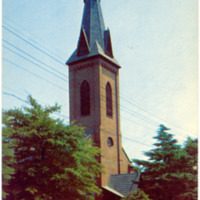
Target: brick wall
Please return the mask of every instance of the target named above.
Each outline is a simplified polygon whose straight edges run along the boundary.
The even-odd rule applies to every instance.
[[[100,58],[95,58],[87,61],[83,61],[76,64],[70,65],[69,69],[70,89],[70,121],[75,120],[83,126],[85,126],[88,133],[92,134],[91,138],[92,138],[97,145],[102,149],[102,154],[100,160],[104,167],[105,174],[101,174],[101,186],[108,185],[109,178],[110,174],[127,173],[128,171],[128,160],[123,151],[122,152],[122,147],[120,131],[119,104],[119,80],[118,69],[111,64],[107,62]],[[89,116],[81,116],[80,111],[80,86],[84,80],[87,80],[90,86],[90,95],[91,111]],[[112,94],[113,116],[111,117],[106,115],[106,85],[109,81],[112,89]],[[113,140],[113,146],[108,146],[107,141],[109,137]]]

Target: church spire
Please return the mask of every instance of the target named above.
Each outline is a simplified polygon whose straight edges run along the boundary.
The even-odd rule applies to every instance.
[[[104,22],[100,3],[102,1],[98,0],[84,0],[84,8],[81,26],[80,36],[78,41],[77,48],[67,62],[67,64],[70,64],[81,60],[87,58],[95,56],[100,55],[118,65],[119,65],[113,56],[112,46],[110,33],[109,29],[106,30]]]
[[[102,48],[103,49],[104,49],[104,45],[103,38],[105,27],[101,9],[100,2],[99,0],[85,0],[85,5],[84,9],[82,22],[81,27],[82,28],[85,30],[87,37],[88,40],[91,48],[94,44],[96,40]]]

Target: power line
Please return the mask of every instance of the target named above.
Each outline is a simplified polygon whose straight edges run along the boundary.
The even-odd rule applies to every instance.
[[[5,95],[11,96],[21,101],[22,102],[26,103],[26,104],[30,105],[30,103],[26,100],[25,100],[14,94],[13,94],[3,91],[2,93]],[[60,117],[69,119],[69,116],[59,113],[55,112],[54,115],[56,115]],[[37,102],[39,102],[38,99]],[[11,88],[10,90],[12,90]]]
[[[22,95],[22,93],[20,93],[17,91],[13,89],[3,85],[2,88],[4,88],[8,90],[12,90],[11,91],[16,93],[17,94]]]
[[[13,94],[5,92],[2,93],[5,95],[12,96],[13,97],[29,105],[30,105],[28,102]],[[146,145],[146,144],[136,140],[126,137],[121,136],[123,137],[121,138],[123,138],[130,141],[131,142],[137,143],[145,146],[151,147],[152,146]],[[104,129],[99,129],[101,130],[108,133],[112,135],[116,135],[115,134],[111,132]],[[68,118],[70,118],[68,116],[64,115],[62,116],[64,116]]]
[[[25,104],[30,104],[28,102],[13,94],[9,93],[3,91],[2,93],[5,95],[11,96],[21,101],[22,102],[27,103]]]
[[[123,117],[123,116],[120,118],[125,119],[131,122],[133,122],[134,124],[136,124],[142,127],[143,127],[143,128],[146,127],[144,124],[141,124],[136,121],[129,118]],[[12,89],[9,88],[7,88],[17,93],[18,92]],[[105,102],[105,100],[103,99],[103,97],[101,96],[101,100]],[[18,93],[19,94],[19,93]],[[105,105],[104,105],[105,106]],[[106,107],[105,107],[106,108]]]
[[[43,62],[35,57],[31,55],[19,48],[7,41],[3,39],[3,43],[4,42],[8,44],[14,48],[18,50],[28,56],[42,64],[49,67],[49,68],[57,73],[58,73],[63,76],[65,77],[67,76],[62,73],[56,70],[51,66]]]
[[[136,143],[140,144],[144,146],[151,147],[151,148],[153,147],[142,142],[132,139],[126,137],[122,137],[123,139]]]
[[[167,121],[165,120],[167,119],[164,119],[161,117],[157,115],[157,116],[153,113],[155,112],[151,113],[153,112],[149,112],[142,108],[136,105],[133,105],[140,109],[152,115],[154,115],[154,116],[164,120],[166,122],[176,127],[186,133],[187,133],[187,132],[178,126],[171,122]],[[3,17],[7,18],[9,21],[14,22],[12,20],[7,17],[8,16],[3,15]],[[33,40],[30,38],[31,40],[38,43],[39,44],[41,45],[42,44],[37,42],[37,41]],[[21,25],[20,27],[24,29]],[[14,29],[13,26],[12,28]],[[126,101],[125,98],[124,100]],[[15,22],[14,24],[16,24]]]
[[[147,121],[146,122],[151,124],[154,125],[154,123],[158,123],[153,120],[143,116],[140,114],[134,112],[136,111],[132,112],[131,113],[130,109],[123,106],[126,109],[121,109],[128,113],[132,115],[134,115],[138,118],[142,119],[143,121]],[[154,116],[161,119],[164,119],[159,116],[151,112],[150,112],[147,110],[133,103],[130,103],[130,101],[120,96],[120,98],[124,99],[124,100],[130,104],[131,104],[136,107],[140,110],[141,110]],[[165,120],[164,121],[166,122],[173,125],[174,126],[186,133],[186,131],[185,131],[181,128],[174,124]],[[42,62],[43,64],[43,62],[37,59],[38,62]],[[15,49],[17,47],[13,45],[12,45],[13,46],[14,46]],[[27,58],[23,57],[23,58],[27,60]],[[34,57],[28,54],[30,56],[33,58]],[[22,57],[21,54],[20,56]],[[35,56],[34,58],[36,59]],[[27,53],[26,54],[27,56]],[[30,63],[30,60],[29,61]],[[66,82],[66,79],[65,80]]]
[[[24,36],[33,42],[38,44],[44,49],[50,53],[54,55],[60,59],[64,59],[55,53],[56,52],[50,51],[49,46],[48,48],[46,43],[45,45],[43,40],[43,44],[41,44],[41,39],[42,38],[40,38],[36,35],[28,31],[26,30],[28,29],[26,29],[12,20],[8,17],[4,15],[3,14],[3,20],[5,20],[4,18],[7,18],[5,19],[9,21],[13,24],[16,25],[24,31],[27,33],[25,34],[20,31],[15,27],[14,27],[7,22],[2,22],[7,24],[5,25],[12,29]],[[37,41],[28,36],[26,36],[28,35],[26,34],[31,35],[35,38],[39,38],[37,39],[40,40],[40,42]]]
[[[8,87],[3,85],[2,88],[8,90],[9,90],[17,94],[18,95],[23,96],[25,95],[20,92]],[[38,102],[44,104],[46,103],[44,102],[42,102],[36,99],[37,101]],[[29,95],[30,95],[30,93],[26,93]],[[65,116],[69,118],[66,114]],[[60,105],[61,107],[63,106],[61,105]],[[27,98],[27,95],[26,96]],[[64,117],[64,114],[63,115]]]
[[[128,113],[142,120],[155,126],[157,126],[157,123],[156,122],[145,117],[144,117],[140,114],[133,112],[130,111],[130,109],[123,106],[120,107],[124,107],[120,109],[123,110]],[[139,123],[128,118],[125,119],[132,122],[135,122],[133,123],[138,124],[140,126],[144,127],[144,125],[139,124]],[[102,97],[101,98],[102,101],[103,100],[105,102],[107,101],[105,99],[106,98]],[[30,70],[29,73],[31,73]],[[155,122],[156,124],[153,123]],[[14,64],[13,62],[12,64]],[[55,84],[54,85],[55,87]],[[102,98],[103,98],[104,98],[104,99],[103,99]],[[124,108],[126,109],[123,109]]]
[[[143,116],[142,115],[135,112],[133,112],[128,108],[125,107],[121,105],[121,107],[124,107],[125,109],[124,108],[125,112],[126,112],[132,115],[134,115],[139,118],[147,122],[148,123],[153,124],[151,125],[155,125],[155,122],[157,126],[157,122],[156,122],[153,120],[147,118]]]
[[[156,124],[151,123],[151,120],[146,119],[139,114],[135,113],[132,113],[124,109],[121,109],[128,113],[132,115],[134,115],[139,118],[145,121],[154,125]],[[4,46],[5,48],[18,55],[24,59],[27,60],[25,57],[20,55],[8,48]],[[128,119],[128,120],[138,124],[138,125],[142,126],[144,126],[132,120]],[[33,64],[37,65],[38,64],[34,63]],[[105,99],[103,101],[107,102],[105,100]],[[40,68],[42,67],[40,66],[39,66]],[[30,60],[27,61],[30,61],[32,63]],[[47,71],[49,72],[48,69]],[[43,67],[42,68],[43,70]]]
[[[58,59],[53,56],[52,56],[41,49],[25,39],[16,33],[11,30],[5,26],[3,25],[2,27],[9,32],[22,40],[36,49],[48,56],[57,62],[62,65],[64,65],[64,63],[60,62]]]
[[[8,48],[4,46],[6,48],[16,54],[23,58],[23,59],[27,60],[25,57],[20,55]],[[147,121],[147,119],[142,118],[141,115],[138,114],[140,119]],[[131,114],[136,115],[135,113],[132,113],[128,112]],[[127,112],[126,109],[125,111]],[[32,63],[32,62],[31,61],[31,63]],[[34,62],[34,64],[35,64],[35,63]],[[41,66],[40,65],[40,67],[41,67]],[[48,72],[49,72],[49,71],[48,70]],[[103,88],[103,87],[102,86],[102,88]],[[104,99],[104,101],[105,101],[105,100]],[[149,119],[149,121],[150,121],[150,120]],[[154,124],[153,123],[153,125],[154,125]]]
[[[141,124],[136,121],[129,118],[127,118],[123,116],[121,118],[134,123],[136,126],[136,124],[144,128],[147,128],[150,129],[147,127],[143,124]],[[18,92],[12,89],[8,88],[9,89],[13,91],[17,94],[20,94]],[[105,97],[104,99],[101,95],[101,100],[105,102]],[[105,109],[107,108],[105,107],[107,106],[103,105]],[[66,116],[66,115],[65,114],[65,116]]]
[[[123,106],[119,104],[117,105],[119,108],[119,109],[124,111],[132,116],[140,119],[154,126],[156,126],[160,123],[157,123],[154,121],[145,117],[140,114],[132,112],[130,112],[130,109]],[[138,123],[137,122],[130,119],[126,118],[127,120],[135,123],[139,125],[140,126],[144,127],[145,126]],[[102,95],[100,95],[101,102],[102,101],[106,103],[106,98]],[[74,84],[72,85],[76,88],[79,87],[79,84]],[[75,97],[75,98],[79,98],[79,96],[76,92]],[[116,107],[116,105],[114,101],[113,102],[113,107]],[[113,109],[113,114],[116,114],[115,109]],[[100,85],[100,88],[106,89],[104,87]],[[106,106],[104,103],[103,105],[105,108],[106,110]],[[90,84],[95,84],[92,82],[90,82]],[[113,94],[114,96],[116,95],[114,94]]]
[[[66,92],[66,89],[61,87],[60,86],[53,83],[46,79],[45,79],[42,77],[26,69],[25,69],[22,67],[14,63],[8,59],[7,59],[3,57],[3,61],[4,60],[16,67],[21,69],[22,70],[27,72],[40,79],[58,88]]]
[[[140,114],[133,112],[130,111],[130,109],[123,106],[120,107],[124,107],[121,109],[128,113],[135,116],[136,117],[142,120],[155,126],[157,126],[157,124],[158,123],[153,120],[149,119],[145,117]],[[139,124],[137,125],[144,126],[140,124],[132,120],[128,119],[129,121],[133,121],[133,122]],[[23,59],[27,60],[23,55],[22,57]],[[10,50],[10,49],[4,46],[6,48]],[[31,63],[33,62],[29,60]],[[59,87],[58,84],[57,87]],[[13,52],[12,49],[11,51]],[[49,72],[48,69],[47,71]],[[105,101],[107,100],[102,100]],[[15,51],[14,53],[16,53]],[[19,56],[21,57],[21,55]],[[156,124],[154,124],[155,122]],[[29,72],[30,74],[30,71]],[[124,108],[126,109],[123,109]]]
[[[40,68],[41,69],[42,69],[55,76],[60,79],[64,81],[68,81],[67,80],[63,78],[58,75],[57,75],[54,73],[46,69],[40,65],[23,56],[9,48],[4,45],[1,45],[8,50],[16,55],[17,55],[27,61]]]
[[[120,99],[122,99],[128,103],[132,105],[145,112],[156,117],[157,118],[158,118],[164,121],[169,124],[170,124],[175,127],[181,130],[182,130],[182,132],[188,133],[180,127],[173,123],[169,121],[168,121],[165,119],[161,117],[153,112],[151,112],[143,108],[135,103],[131,102],[130,101],[126,99],[121,96],[120,95]]]
[[[177,127],[177,128],[182,129],[185,133],[187,132],[180,127],[180,126],[173,124],[177,122],[178,121],[174,122],[176,121],[172,121],[170,120],[169,122],[169,119],[164,118],[163,115],[159,115],[164,113],[159,112],[159,113],[154,110],[154,109],[147,107],[145,107],[145,106],[141,104],[141,99],[140,102],[136,101],[135,97],[136,97],[135,95],[134,100],[132,99],[129,98],[131,97],[127,98],[127,96],[125,95],[122,96],[126,96],[125,99],[129,99],[128,100],[130,105],[132,101],[133,102],[139,107],[142,107],[143,109],[148,110],[149,114],[156,116],[157,116],[157,118],[161,119],[168,123],[169,124],[170,124]],[[120,98],[124,99],[123,98],[123,97],[120,96]]]
[[[144,121],[149,124],[157,127],[160,123],[158,121],[158,123],[154,120],[150,119],[145,116],[144,116],[141,114],[136,112],[128,107],[122,106],[121,104],[117,105],[121,108],[119,109],[127,113],[133,117],[137,117],[135,118],[140,119]],[[121,117],[129,121],[133,122],[138,125],[144,127],[144,124],[140,124],[137,122],[133,120],[132,120],[129,118]],[[106,102],[106,101],[105,97],[101,95],[100,97],[102,101]],[[76,85],[75,83],[74,86],[75,88],[79,86],[79,84]],[[105,91],[105,88],[104,87],[100,85],[100,88],[103,88]],[[114,102],[113,103],[113,107],[116,106]],[[180,137],[184,138],[183,136],[179,134],[180,136]],[[189,136],[185,134],[183,134],[186,136]],[[115,110],[112,111],[115,113]],[[90,82],[90,84],[94,84],[92,83]],[[115,95],[114,93],[113,95]],[[104,104],[103,106],[105,106]],[[77,97],[78,99],[78,96]]]
[[[134,142],[139,143],[146,146],[150,147],[150,146],[143,143],[139,141],[129,138],[123,136],[123,139],[131,141],[132,140]],[[111,132],[105,130],[105,129],[101,129],[104,131],[110,134],[114,135],[116,135]],[[58,115],[64,117],[65,117],[69,119],[69,116],[65,115]],[[86,124],[88,127],[92,127],[92,126],[86,123]],[[13,95],[12,94],[12,96],[13,96]]]
[[[141,124],[136,121],[130,119],[130,118],[123,117],[123,116],[120,118],[125,119],[127,120],[134,123],[135,124],[139,125],[140,126],[144,128],[147,128],[144,124]],[[147,122],[147,123],[150,123],[144,119],[143,118],[139,117],[141,119]],[[69,118],[67,115],[62,115]],[[180,137],[185,138],[183,136]],[[157,125],[154,125],[154,126],[157,126]],[[105,100],[103,100],[104,102]],[[101,97],[102,98],[102,97]],[[101,100],[102,100],[102,99]],[[126,110],[125,111],[126,111]],[[149,128],[148,129],[149,129]]]

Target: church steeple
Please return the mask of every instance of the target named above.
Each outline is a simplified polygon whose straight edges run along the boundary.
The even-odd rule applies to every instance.
[[[122,138],[120,130],[119,98],[119,70],[120,66],[113,56],[110,30],[105,28],[100,2],[100,0],[84,0],[84,9],[79,38],[76,49],[67,62],[69,69],[69,80],[70,102],[70,122],[76,121],[77,124],[81,124],[85,129],[85,133],[94,143],[97,146],[102,150],[102,152],[98,159],[99,161],[104,167],[105,174],[101,174],[100,178],[97,181],[99,187],[106,189],[109,184],[111,174],[120,175],[128,172],[130,162],[127,157],[122,148]],[[108,199],[115,199],[110,196],[106,197],[107,192],[105,192],[103,200]],[[95,197],[95,200],[103,199],[100,197]],[[133,182],[130,182],[129,192]]]
[[[84,9],[79,39],[78,41],[77,48],[67,62],[67,64],[70,64],[79,61],[83,59],[88,58],[99,55],[112,62],[116,65],[119,66],[118,62],[114,59],[113,54],[111,39],[110,33],[109,29],[106,29],[105,26],[102,13],[100,2],[100,0],[84,0]]]

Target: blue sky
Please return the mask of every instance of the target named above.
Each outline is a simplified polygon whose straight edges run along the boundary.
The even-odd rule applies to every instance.
[[[101,0],[105,25],[110,28],[114,55],[122,67],[120,71],[120,105],[121,129],[123,136],[123,146],[131,158],[144,158],[143,152],[151,149],[154,142],[153,138],[158,130],[159,124],[163,124],[170,128],[176,139],[182,144],[188,136],[197,137],[198,112],[197,89],[198,84],[197,41],[198,0],[139,0],[108,0]],[[2,81],[3,89],[3,108],[7,109],[24,105],[22,101],[8,94],[14,95],[25,100],[29,93],[43,105],[52,105],[56,102],[62,106],[61,113],[67,122],[69,117],[68,69],[65,63],[77,46],[83,9],[83,0],[76,1],[72,0],[19,0],[3,0],[3,67],[2,71],[3,77]]]

